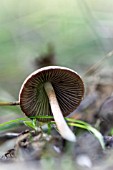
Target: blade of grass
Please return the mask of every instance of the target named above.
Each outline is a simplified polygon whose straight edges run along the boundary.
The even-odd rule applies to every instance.
[[[103,149],[105,149],[103,137],[101,133],[96,129],[92,127],[92,126],[87,123],[80,120],[76,120],[71,118],[65,118],[67,121],[68,125],[77,127],[88,130],[88,131],[92,132],[99,141]],[[24,121],[30,120],[26,117],[22,118],[17,118],[17,119],[2,123],[1,125],[0,123],[0,131],[2,127],[3,130],[3,127],[10,125],[11,124],[18,123],[22,122],[20,123],[24,123]],[[33,117],[28,117],[33,119],[34,117],[35,119],[38,118],[46,118],[50,119],[54,117],[52,116],[35,116]],[[54,120],[52,123],[51,121],[51,124],[55,124]]]
[[[95,137],[99,140],[100,143],[102,148],[105,149],[105,146],[102,134],[96,129],[92,127],[92,126],[88,124],[86,125],[74,123],[71,122],[70,124],[68,121],[68,125],[77,127],[88,130],[89,131],[93,133]]]
[[[29,120],[26,118],[16,118],[18,119],[11,120],[0,124],[0,128],[14,123],[18,123],[21,122],[22,123],[24,121]]]

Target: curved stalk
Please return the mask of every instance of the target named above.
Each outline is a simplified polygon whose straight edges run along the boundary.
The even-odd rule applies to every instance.
[[[16,102],[0,102],[0,106],[9,106],[20,105],[20,102],[18,101],[14,101]]]
[[[65,121],[63,116],[59,105],[56,97],[55,92],[51,83],[50,82],[46,82],[44,85],[45,90],[49,99],[50,104],[54,119],[55,119],[56,124],[59,131],[59,132],[63,138],[69,141],[74,142],[76,141],[76,138],[74,134],[68,126],[66,122]]]

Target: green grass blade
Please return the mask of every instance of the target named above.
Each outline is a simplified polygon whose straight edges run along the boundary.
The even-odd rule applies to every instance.
[[[88,124],[86,125],[75,123],[71,123],[73,122],[69,123],[68,124],[68,125],[78,127],[84,129],[85,129],[93,133],[95,137],[99,140],[100,143],[102,148],[105,149],[105,146],[102,134],[96,129],[92,127],[92,126]]]
[[[3,127],[4,127],[11,124],[16,123],[21,123],[19,122],[23,123],[21,122],[28,120],[27,118],[16,118],[18,119],[11,120],[0,124],[0,128]]]
[[[105,149],[103,137],[101,133],[96,129],[87,123],[80,120],[76,120],[71,118],[65,118],[68,124],[68,125],[77,127],[88,130],[88,131],[92,132],[99,141],[103,149]],[[14,120],[11,120],[7,122],[5,122],[1,124],[0,125],[0,130],[3,130],[3,127],[5,130],[5,127],[11,124],[20,123],[25,123],[23,122],[30,120],[26,117],[22,118],[18,118]],[[46,118],[50,119],[54,117],[52,116],[36,116],[32,117],[28,117],[33,119],[36,118],[34,119],[39,118]],[[55,123],[53,120],[53,124]]]

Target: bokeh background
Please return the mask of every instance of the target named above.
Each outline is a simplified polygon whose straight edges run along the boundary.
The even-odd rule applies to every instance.
[[[9,99],[13,98],[18,99],[19,90],[23,81],[26,77],[30,73],[35,70],[34,63],[34,59],[38,57],[43,53],[46,53],[48,43],[50,43],[54,46],[56,61],[57,65],[67,66],[77,71],[82,75],[84,71],[88,69],[89,66],[97,62],[102,58],[109,52],[113,50],[113,0],[102,1],[104,0],[18,0],[4,0],[0,2],[0,93],[1,99]],[[113,59],[111,58],[105,61],[103,67],[107,67],[112,66]]]

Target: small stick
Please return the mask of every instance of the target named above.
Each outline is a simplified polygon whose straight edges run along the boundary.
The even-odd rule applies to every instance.
[[[87,76],[90,72],[97,69],[102,63],[105,59],[111,57],[113,55],[113,51],[111,51],[108,53],[101,59],[95,64],[90,67],[84,74],[82,77],[83,77]]]
[[[0,106],[11,106],[20,105],[20,102],[19,101],[15,101],[13,102],[0,102]]]

